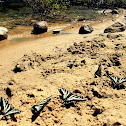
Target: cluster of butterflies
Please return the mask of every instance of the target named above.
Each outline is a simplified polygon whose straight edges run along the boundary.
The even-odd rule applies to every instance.
[[[0,98],[0,105],[1,107],[0,112],[4,114],[2,118],[0,120],[4,120],[5,119],[9,116],[14,117],[15,114],[20,114],[21,112],[20,110],[16,109],[10,105],[8,101],[5,99],[1,97]],[[86,101],[83,98],[76,95],[70,92],[63,88],[59,89],[59,91],[61,94],[62,95],[61,98],[63,101],[63,105],[67,105],[73,102],[74,101],[78,102],[81,101]],[[33,114],[33,115],[37,115],[51,99],[52,96],[51,96],[47,98],[41,102],[35,105],[31,108],[31,110]],[[112,81],[113,87],[115,87],[123,85],[124,82],[126,82],[126,78],[123,78],[115,77],[111,75],[107,72],[106,72],[108,76]],[[100,77],[101,77],[101,65],[99,65],[98,69],[95,73],[95,77],[96,75]]]
[[[108,71],[106,71],[107,76],[111,79],[112,83],[112,87],[115,88],[121,89],[119,88],[124,84],[122,83],[126,82],[126,76],[125,78],[121,78],[113,76],[111,74],[110,75]],[[98,67],[98,68],[94,75],[95,79],[97,76],[101,77],[101,63]]]
[[[108,71],[106,72],[108,76],[112,81],[112,84],[113,88],[117,88],[115,87],[120,88],[121,84],[122,86],[125,81],[126,83],[126,76],[125,78],[121,78],[113,76],[108,73]]]
[[[16,109],[10,105],[8,101],[5,99],[1,97],[0,98],[0,102],[1,108],[0,112],[3,112],[4,114],[2,118],[0,120],[4,120],[9,116],[13,117],[15,114],[20,114],[21,112],[20,110]],[[64,102],[63,101],[63,105],[66,105],[72,103],[74,101],[78,102],[81,101],[85,101],[84,99],[70,92],[63,88],[59,89],[59,91],[62,95],[62,97],[61,97]],[[51,99],[52,96],[49,97],[45,99],[41,102],[35,105],[31,108],[32,113],[35,115],[37,115]]]

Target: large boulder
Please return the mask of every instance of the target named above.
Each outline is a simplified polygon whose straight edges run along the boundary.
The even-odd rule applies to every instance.
[[[47,32],[48,26],[47,22],[43,21],[40,21],[38,22],[33,25],[33,29],[32,33],[35,34],[40,34],[46,32]]]
[[[81,28],[79,30],[79,34],[87,34],[92,32],[93,30],[93,28],[89,25],[85,25],[81,26]]]
[[[105,9],[104,11],[103,9],[103,14],[105,14],[105,15],[113,12],[112,11],[111,9]]]
[[[7,28],[3,27],[0,27],[0,40],[2,40],[7,39],[8,35],[8,31]]]
[[[119,14],[119,11],[116,9],[114,9],[114,11],[113,9],[111,13],[114,14]]]
[[[104,33],[112,33],[125,31],[125,27],[122,23],[118,22],[116,22],[116,23],[108,27],[104,30]]]

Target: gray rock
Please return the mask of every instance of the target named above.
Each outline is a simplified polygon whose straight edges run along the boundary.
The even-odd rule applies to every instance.
[[[93,30],[93,28],[89,25],[83,25],[79,30],[79,34],[87,34],[92,32]]]
[[[125,31],[125,27],[122,23],[118,22],[116,22],[116,23],[108,27],[104,30],[104,33],[110,33],[121,32]]]
[[[53,29],[53,34],[57,34],[61,32],[62,31],[64,30],[62,29],[55,29],[54,31]]]
[[[104,11],[103,9],[103,14],[105,14],[112,13],[112,10],[110,9],[105,9]]]
[[[2,40],[7,39],[8,35],[8,31],[7,28],[3,27],[0,27],[0,40]]]
[[[82,17],[83,18],[78,18],[77,21],[84,21],[86,19]]]
[[[33,25],[33,29],[32,33],[35,34],[40,34],[46,32],[47,32],[48,28],[48,26],[47,22],[43,21],[39,21],[41,22],[38,22]]]
[[[114,11],[113,9],[111,13],[114,14],[119,14],[118,10],[114,9]]]

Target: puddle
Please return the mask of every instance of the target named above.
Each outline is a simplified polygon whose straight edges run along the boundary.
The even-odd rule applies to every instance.
[[[0,49],[4,48],[2,47],[7,47],[13,45],[25,42],[27,42],[35,40],[42,38],[44,37],[42,36],[36,36],[38,35],[34,36],[36,35],[32,36],[28,36],[26,37],[25,35],[21,35],[21,37],[19,34],[18,36],[14,37],[16,36],[7,37],[9,38],[1,41],[0,42]]]
[[[40,38],[41,38],[43,37],[39,37],[35,38],[14,38],[10,40],[9,41],[9,42],[14,43],[26,42],[27,41],[36,40]]]

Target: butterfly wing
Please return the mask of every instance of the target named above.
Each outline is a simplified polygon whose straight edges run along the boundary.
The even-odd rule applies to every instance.
[[[1,118],[4,119],[8,116],[14,115],[15,114],[19,114],[21,111],[17,109],[13,109],[15,108],[11,106],[7,100],[1,97],[1,101],[0,99],[1,105],[1,110],[4,110],[4,114],[5,113],[3,117]]]
[[[125,82],[126,82],[126,78],[119,78],[118,81],[119,84],[121,84]]]
[[[63,88],[62,88],[60,90],[59,88],[59,92],[62,94],[63,100],[64,100],[72,93]]]
[[[97,71],[95,73],[95,77],[96,75],[100,77],[101,77],[101,63],[98,67]]]
[[[21,112],[21,111],[17,109],[13,109],[5,113],[3,117],[1,118],[4,119],[8,116],[11,116],[16,114],[20,114]]]
[[[111,75],[110,76],[107,72],[107,74],[112,81],[114,85],[112,86],[116,87],[114,86],[119,86],[119,88],[121,84],[122,86],[123,82],[126,82],[126,78],[123,78],[115,77]]]
[[[76,95],[72,94],[66,99],[66,102],[75,101],[86,101],[84,99]]]
[[[84,99],[76,95],[75,95],[63,88],[59,89],[59,91],[62,95],[63,96],[64,104],[68,104],[72,102],[73,101],[86,101]]]
[[[2,98],[1,97],[2,105],[2,111],[3,109],[5,113],[9,112],[11,110],[15,108],[13,107],[12,107],[6,99]]]
[[[108,77],[112,80],[112,82],[114,85],[115,87],[118,81],[118,77],[115,77],[109,74],[108,73]]]
[[[111,75],[109,75],[109,78],[115,83],[117,83],[118,79],[118,77],[115,77]]]
[[[49,97],[45,99],[41,102],[35,105],[31,108],[31,110],[33,114],[37,113],[50,101],[52,96]]]

